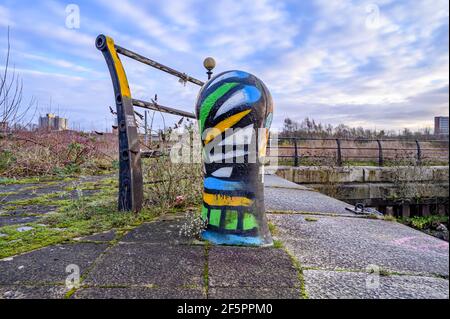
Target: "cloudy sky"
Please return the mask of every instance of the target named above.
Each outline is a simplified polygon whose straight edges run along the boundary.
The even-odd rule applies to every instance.
[[[207,78],[201,63],[206,56],[213,56],[217,62],[215,73],[237,68],[253,73],[266,83],[273,95],[276,109],[273,126],[281,127],[285,116],[299,120],[310,117],[325,123],[388,129],[432,127],[434,115],[448,115],[449,93],[449,0],[312,1],[250,0],[237,1],[229,0],[204,1],[196,0],[155,0],[33,1],[0,0],[0,71],[3,67],[6,44],[7,25],[11,30],[12,58],[16,69],[23,77],[25,94],[38,100],[41,114],[53,110],[69,117],[72,127],[102,130],[111,125],[112,120],[107,107],[114,104],[111,81],[101,53],[95,49],[94,40],[99,33],[110,35],[118,44],[201,79]],[[176,78],[123,57],[133,96],[142,99],[148,99],[157,93],[161,104],[193,111],[198,87],[188,84],[184,87]],[[80,12],[80,25],[73,24],[73,12],[69,4],[77,5]],[[155,118],[155,127],[163,127],[163,122],[159,113]],[[174,121],[175,117],[165,116],[166,126]]]

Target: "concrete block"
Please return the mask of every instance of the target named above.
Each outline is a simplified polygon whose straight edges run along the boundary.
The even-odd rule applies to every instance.
[[[331,183],[347,183],[364,182],[363,169],[359,167],[310,167],[303,166],[292,168],[293,174],[293,181],[296,183],[305,184],[322,183],[326,184]]]
[[[365,175],[365,182],[391,182],[395,180],[404,181],[413,181],[420,182],[429,181],[440,182],[447,181],[449,176],[449,170],[447,166],[409,166],[387,167],[364,167]]]

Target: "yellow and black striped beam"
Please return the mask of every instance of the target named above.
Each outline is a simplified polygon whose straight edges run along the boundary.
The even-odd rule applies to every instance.
[[[102,52],[107,64],[112,80],[116,103],[119,134],[119,189],[118,208],[122,211],[140,211],[142,207],[143,195],[143,182],[138,131],[133,107],[133,103],[127,77],[122,63],[118,55],[113,39],[104,35],[99,35],[96,40],[96,47]]]

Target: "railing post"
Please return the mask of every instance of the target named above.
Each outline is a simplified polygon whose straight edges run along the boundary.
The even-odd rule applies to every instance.
[[[294,166],[299,166],[298,147],[297,140],[297,139],[298,138],[294,137]]]
[[[382,145],[380,140],[377,140],[378,148],[378,164],[380,167],[383,166],[383,160]]]
[[[416,145],[417,149],[417,164],[420,165],[421,165],[422,161],[422,153],[419,140],[415,140]]]
[[[144,142],[147,147],[148,145],[148,111],[146,110],[144,114],[145,114],[145,125],[144,138]]]
[[[143,181],[141,165],[141,157],[138,131],[134,112],[132,99],[126,75],[122,64],[117,53],[114,43],[112,39],[103,35],[99,35],[96,40],[96,47],[102,52],[107,64],[113,84],[117,111],[119,147],[119,186],[118,209],[121,211],[140,211],[142,207],[143,195]]]
[[[337,164],[338,166],[342,166],[342,158],[341,147],[341,143],[340,139],[336,139],[337,149]]]

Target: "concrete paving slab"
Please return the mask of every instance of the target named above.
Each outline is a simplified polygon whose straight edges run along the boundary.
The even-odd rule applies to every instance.
[[[108,174],[106,175],[96,175],[80,176],[77,182],[78,183],[95,182],[99,182],[105,179],[110,178],[118,178],[118,174]],[[70,181],[72,182],[67,182],[70,183],[74,183],[74,181]]]
[[[137,242],[144,243],[165,244],[169,244],[188,243],[189,241],[187,238],[179,235],[180,226],[183,224],[183,220],[169,220],[167,221],[157,221],[149,223],[146,223],[132,230],[125,235],[121,240],[123,242]]]
[[[61,285],[55,286],[50,286],[46,285],[44,286],[0,286],[0,299],[62,299],[69,290],[65,286]]]
[[[42,185],[39,187],[33,190],[28,190],[20,192],[20,194],[25,195],[27,195],[32,196],[30,195],[39,196],[46,195],[65,191],[64,188],[67,185],[59,183],[61,184],[53,184],[48,186],[44,186]]]
[[[81,197],[89,197],[101,191],[99,189],[95,189],[93,190],[83,190],[80,192],[76,190],[69,191],[62,194],[62,195],[57,197],[57,199],[62,200],[68,200],[66,199],[76,200],[80,198]]]
[[[14,201],[32,199],[41,196],[56,193],[65,192],[64,187],[66,185],[58,184],[47,185],[45,184],[37,185],[35,189],[23,189],[25,188],[20,189],[14,194],[7,195],[4,199],[4,201],[10,202]]]
[[[135,287],[127,288],[107,288],[92,287],[88,288],[83,288],[75,292],[72,298],[75,299],[205,299],[206,295],[202,288],[166,288],[168,287],[158,288]]]
[[[297,288],[265,288],[243,287],[233,287],[223,288],[217,287],[219,288],[209,288],[208,294],[208,298],[213,299],[300,299],[300,290]]]
[[[121,285],[156,285],[159,287],[183,287],[190,286],[202,287],[203,283],[203,276],[205,260],[204,247],[192,246],[176,246],[122,243],[110,249],[96,265],[92,271],[87,276],[85,283],[90,286]]]
[[[33,222],[39,219],[41,217],[33,216],[26,216],[22,217],[18,216],[0,216],[0,227],[11,225],[23,224]]]
[[[38,187],[43,185],[40,183],[25,183],[23,184],[0,184],[0,198],[2,197],[2,193],[7,193],[18,192],[26,188],[33,187]]]
[[[431,277],[399,275],[385,276],[377,276],[373,274],[358,272],[344,272],[313,270],[307,270],[303,272],[305,283],[305,287],[309,297],[313,299],[449,299],[449,281],[445,279]]]
[[[292,182],[280,177],[276,175],[271,175],[268,174],[264,175],[264,187],[267,188],[284,188],[293,189],[308,190],[313,191],[313,190],[301,185]]]
[[[46,214],[55,211],[57,208],[57,206],[37,205],[30,205],[26,206],[14,207],[14,209],[10,209],[6,210],[7,206],[7,205],[2,208],[5,210],[0,211],[0,216],[18,216],[37,215]]]
[[[288,211],[309,212],[344,215],[348,216],[354,214],[345,210],[346,207],[351,208],[355,207],[346,203],[314,191],[295,189],[279,188],[265,187],[265,206],[267,211]]]
[[[107,242],[109,242],[115,239],[116,235],[116,231],[114,230],[110,230],[110,231],[99,233],[88,236],[81,238],[81,240],[88,241]]]
[[[2,203],[6,203],[11,202],[22,200],[26,200],[38,197],[40,195],[36,194],[30,193],[25,192],[23,193],[10,194],[5,196],[0,197],[2,201]]]
[[[425,274],[435,274],[449,277],[449,247],[448,243],[398,223],[374,219],[318,216],[314,216],[317,221],[312,222],[306,220],[304,215],[294,214],[270,214],[269,218],[278,228],[279,232],[278,236],[285,244],[288,250],[292,252],[304,267],[318,268],[327,270],[340,269],[365,270],[369,265],[377,265],[383,269],[394,272]]]
[[[11,202],[21,200],[26,200],[35,198],[40,196],[52,194],[56,193],[60,193],[60,196],[55,197],[55,200],[68,199],[74,199],[78,198],[80,194],[78,190],[74,190],[68,191],[63,188],[71,185],[67,183],[61,183],[53,185],[46,186],[41,184],[38,188],[31,190],[23,190],[23,188],[17,189],[16,193],[3,196],[0,192],[0,198],[3,203]],[[91,196],[99,192],[98,188],[91,190],[81,190],[82,196]]]
[[[0,285],[26,284],[35,283],[44,284],[59,283],[63,283],[68,275],[65,268],[69,265],[77,265],[80,270],[80,274],[83,275],[106,248],[107,244],[82,243],[77,244],[69,244],[50,246],[14,257],[0,260]]]
[[[297,272],[292,263],[290,258],[284,250],[271,248],[228,247],[213,246],[209,250],[209,261],[208,265],[209,273],[209,283],[210,287],[242,287],[277,288],[286,287],[293,288],[299,286]]]

